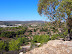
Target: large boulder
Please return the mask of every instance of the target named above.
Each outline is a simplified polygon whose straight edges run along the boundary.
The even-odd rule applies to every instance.
[[[52,41],[48,41],[48,43],[43,45],[44,46],[42,46],[38,48],[36,48],[28,52],[24,53],[25,54],[72,54],[72,41],[68,41],[56,40],[50,40]]]

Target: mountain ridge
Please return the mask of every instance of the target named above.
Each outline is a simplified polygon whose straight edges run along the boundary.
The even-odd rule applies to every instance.
[[[44,23],[44,21],[0,21],[0,25],[10,25],[11,24],[12,25],[17,24],[21,24],[32,23]]]

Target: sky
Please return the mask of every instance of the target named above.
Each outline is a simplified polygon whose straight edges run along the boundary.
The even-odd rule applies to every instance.
[[[44,21],[47,20],[43,18],[45,17],[42,17],[38,14],[37,9],[38,8],[37,3],[38,5],[38,0],[0,0],[0,21],[29,21],[36,20],[36,21],[40,20]]]

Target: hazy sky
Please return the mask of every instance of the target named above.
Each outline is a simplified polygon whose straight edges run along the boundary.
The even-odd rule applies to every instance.
[[[44,20],[43,17],[42,17],[38,14],[37,9],[38,0],[0,0],[0,21],[9,21],[7,20],[14,21],[12,20],[17,21],[17,20],[20,21],[24,21],[37,20]]]

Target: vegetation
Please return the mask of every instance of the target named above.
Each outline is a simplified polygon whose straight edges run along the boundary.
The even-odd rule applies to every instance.
[[[69,36],[67,37],[68,39],[66,40],[70,40],[71,37],[72,39],[71,35],[72,37],[72,7],[71,9],[72,5],[72,0],[39,0],[38,7],[38,13],[41,15],[45,15],[49,20],[50,18],[51,22],[47,22],[42,24],[38,24],[38,26],[31,26],[31,24],[29,24],[22,26],[16,27],[12,27],[8,28],[10,27],[5,28],[1,28],[0,26],[0,51],[4,51],[2,50],[9,51],[14,51],[18,50],[16,51],[20,50],[20,46],[23,45],[27,45],[29,41],[30,42],[31,42],[32,45],[37,43],[41,43],[42,44],[48,42],[49,40],[53,40],[61,38],[66,38],[64,37]],[[4,40],[1,38],[8,38],[9,39],[10,37],[11,40]],[[9,23],[5,23],[8,25],[6,26],[13,26],[9,24]],[[59,32],[59,30],[61,27],[62,31],[60,30],[62,32]],[[65,22],[60,22],[63,21]]]
[[[60,25],[63,26],[62,28],[63,29],[63,32],[59,33],[58,29],[60,27],[56,28],[53,26],[53,22],[48,22],[48,23],[41,24],[41,26],[38,26],[34,28],[34,27],[32,27],[30,28],[30,27],[26,27],[27,26],[11,27],[11,28],[2,28],[0,29],[0,40],[1,42],[0,42],[1,44],[0,44],[0,51],[6,50],[5,51],[19,51],[20,50],[20,47],[21,45],[27,45],[28,44],[28,42],[31,42],[31,47],[34,47],[35,48],[35,47],[38,47],[47,42],[50,40],[60,39],[59,38],[65,38],[67,35],[68,32],[67,31],[68,31],[68,29],[64,27],[64,25]],[[41,45],[38,46],[36,43],[41,43]],[[52,32],[54,33],[54,35],[52,35]],[[58,32],[58,35],[57,32]],[[49,24],[47,25],[47,24]],[[53,31],[51,32],[51,31]],[[33,34],[33,33],[35,33]],[[5,38],[7,38],[5,39]],[[65,24],[65,23],[64,23]],[[29,26],[29,25],[28,26]],[[32,28],[32,29],[31,29]],[[7,40],[6,40],[7,39]],[[32,48],[31,49],[32,49]]]
[[[27,45],[28,44],[28,42],[31,42],[31,47],[38,47],[41,46],[44,43],[48,42],[49,40],[54,40],[59,38],[64,38],[65,36],[67,36],[67,32],[68,31],[67,28],[63,28],[64,31],[63,31],[63,33],[60,33],[60,34],[55,34],[51,36],[51,31],[53,31],[54,33],[58,32],[58,29],[52,26],[52,24],[50,24],[50,27],[45,24],[44,26],[41,27],[37,27],[32,29],[27,29],[27,27],[18,27],[18,28],[1,28],[0,31],[2,33],[0,34],[0,38],[10,38],[11,40],[3,40],[3,39],[1,40],[1,42],[0,42],[1,44],[0,44],[0,51],[6,50],[5,51],[19,51],[20,50],[20,47],[21,45]],[[39,35],[41,31],[42,33],[45,32],[46,34],[44,35],[41,34],[41,35]],[[41,43],[41,45],[37,46],[36,43]],[[32,32],[34,32],[35,33],[35,35],[32,35]],[[28,35],[25,34],[25,32],[28,33]],[[37,31],[37,30],[40,30],[40,31]],[[52,27],[51,27],[52,26]],[[51,30],[50,30],[51,29]]]
[[[5,31],[3,32],[3,30],[2,29],[0,29],[2,31],[0,32],[0,37],[8,37],[8,38],[13,38],[13,37],[16,37],[16,35],[24,34],[26,32],[27,29],[27,27],[25,27],[23,28],[23,27],[19,27],[14,29],[21,29],[21,30],[18,30],[18,31]],[[22,29],[21,28],[22,28]]]
[[[51,36],[51,40],[54,40],[59,38],[61,36],[58,34],[53,35]]]
[[[38,7],[38,12],[41,16],[42,15],[44,14],[47,18],[48,16],[48,19],[52,20],[50,21],[61,21],[62,20],[66,22],[67,24],[68,29],[68,33],[69,35],[67,40],[70,40],[71,35],[70,34],[72,27],[72,23],[71,25],[72,21],[72,0],[39,0]],[[58,22],[56,22],[56,23],[57,23]],[[59,26],[60,28],[60,25]]]
[[[27,39],[29,38],[21,37],[15,40],[14,39],[10,41],[0,41],[0,51],[4,50],[9,51],[19,50],[21,45],[23,44],[27,45],[25,44],[28,44],[29,40]]]
[[[50,40],[50,37],[47,35],[35,35],[34,37],[33,35],[33,39],[32,42],[35,43],[44,43]]]
[[[36,32],[36,29],[34,29],[34,32]]]
[[[47,32],[49,30],[46,28],[42,28],[41,27],[40,32],[44,31]]]
[[[16,36],[15,32],[11,31],[5,31],[7,32],[2,32],[1,35],[1,37],[6,37],[11,38],[12,36],[12,38]]]
[[[21,45],[24,44],[26,44],[27,40],[27,38],[23,37],[21,38],[16,39],[18,40],[11,40],[9,43],[9,49],[10,51],[15,50],[19,50]]]
[[[68,30],[67,30],[62,34],[65,36],[67,36],[68,32]]]
[[[6,50],[6,51],[10,50],[8,48],[8,42],[4,41],[0,41],[0,51]]]

